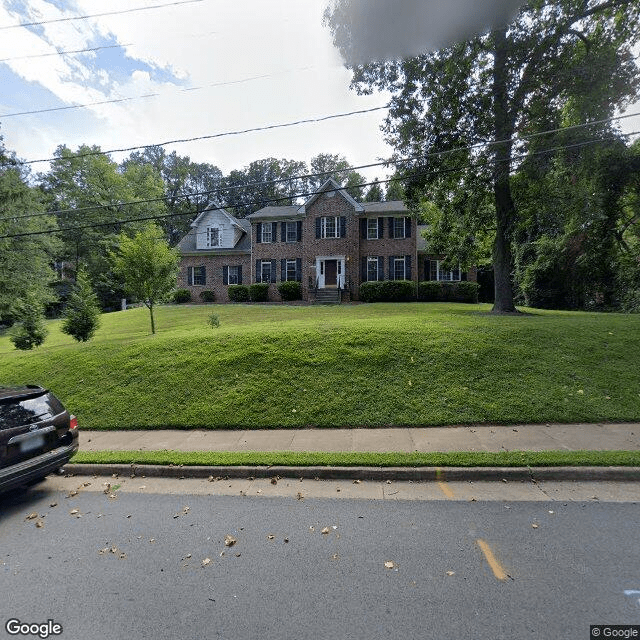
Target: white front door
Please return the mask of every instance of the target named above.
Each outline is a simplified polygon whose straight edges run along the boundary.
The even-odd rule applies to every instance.
[[[318,288],[344,288],[345,278],[345,260],[344,256],[322,256],[316,258],[316,279]]]

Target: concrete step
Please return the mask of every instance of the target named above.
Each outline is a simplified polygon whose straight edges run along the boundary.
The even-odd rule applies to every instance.
[[[340,304],[340,291],[336,289],[320,289],[316,291],[315,300],[316,304]]]

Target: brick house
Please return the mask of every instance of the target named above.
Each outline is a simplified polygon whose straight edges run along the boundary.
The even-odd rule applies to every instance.
[[[178,245],[182,256],[178,287],[190,289],[195,301],[202,290],[214,290],[216,301],[228,302],[227,285],[233,284],[270,283],[269,300],[280,300],[276,283],[294,279],[302,284],[302,300],[358,300],[360,283],[375,280],[448,280],[475,279],[475,272],[443,271],[437,256],[428,255],[416,221],[401,201],[358,203],[333,180],[329,179],[319,190],[302,205],[268,206],[240,220],[221,210],[210,209],[200,214],[192,224],[192,229]]]

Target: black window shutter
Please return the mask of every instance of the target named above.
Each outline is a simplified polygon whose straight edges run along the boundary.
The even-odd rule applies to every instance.
[[[286,259],[281,259],[281,280],[282,282],[286,281],[287,277],[286,270]]]
[[[202,279],[202,285],[206,285],[206,267],[205,265],[201,265],[200,267]]]
[[[384,236],[384,218],[379,216],[378,221],[378,238],[382,239]]]
[[[193,267],[187,267],[187,282],[189,286],[193,286]]]
[[[299,282],[303,281],[302,280],[302,259],[297,257],[296,262],[296,280]]]
[[[317,217],[315,221],[316,239],[319,239],[321,236],[321,218]]]
[[[256,228],[256,243],[260,243],[262,242],[261,238],[262,232],[262,223],[257,223]]]
[[[366,283],[368,275],[367,268],[367,257],[362,257],[361,262],[361,281]]]
[[[271,242],[275,243],[278,241],[277,230],[277,223],[275,222],[271,222],[271,233],[271,238],[272,238]]]
[[[412,279],[411,270],[411,257],[412,256],[409,255],[405,256],[405,278],[406,280],[410,280]]]
[[[388,218],[389,222],[389,238],[393,239],[395,237],[394,232],[394,219],[395,218],[392,217]]]
[[[256,278],[255,276],[256,283],[260,283],[261,281],[261,262],[260,260],[256,260]]]
[[[380,281],[384,280],[384,259],[381,255],[378,258],[378,280]]]
[[[395,280],[395,276],[394,261],[395,257],[393,256],[389,256],[389,280]]]
[[[346,237],[346,216],[341,216],[340,219],[340,237],[342,238]]]
[[[300,220],[296,222],[297,226],[297,241],[301,241],[302,239],[302,221]]]
[[[223,285],[229,285],[228,276],[229,267],[227,266],[223,266]]]
[[[242,284],[242,265],[238,266],[238,283],[239,285]]]
[[[467,272],[465,271],[461,271],[461,281],[467,281]]]
[[[412,222],[411,217],[405,217],[405,237],[410,238],[411,236],[411,226],[412,228],[411,220]]]
[[[361,220],[360,218],[360,226],[361,238],[363,239],[367,239],[367,220],[366,218],[362,218]]]
[[[282,242],[286,242],[287,238],[287,222],[281,222],[281,240]]]
[[[271,259],[271,282],[275,283],[276,282],[277,274],[276,270],[277,268],[277,262],[274,258],[272,261]]]

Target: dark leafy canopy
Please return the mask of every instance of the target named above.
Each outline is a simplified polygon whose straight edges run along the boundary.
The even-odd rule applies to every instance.
[[[512,243],[518,215],[512,192],[512,173],[518,166],[517,156],[528,151],[529,143],[513,141],[515,134],[526,135],[554,127],[563,111],[577,106],[576,120],[590,120],[603,113],[609,114],[638,95],[639,73],[631,52],[640,32],[640,4],[635,0],[539,0],[526,3],[511,24],[441,50],[397,61],[376,62],[354,67],[352,85],[360,94],[381,90],[392,93],[391,106],[384,130],[388,141],[395,147],[397,160],[414,159],[400,163],[407,177],[408,194],[417,209],[422,198],[432,199],[443,215],[442,229],[457,227],[455,236],[462,237],[460,259],[469,259],[473,255],[478,231],[493,236],[493,260],[495,275],[495,312],[515,310],[512,283]],[[358,26],[348,23],[344,7],[350,0],[340,0],[326,15],[337,47],[344,53],[349,51],[351,31]]]

